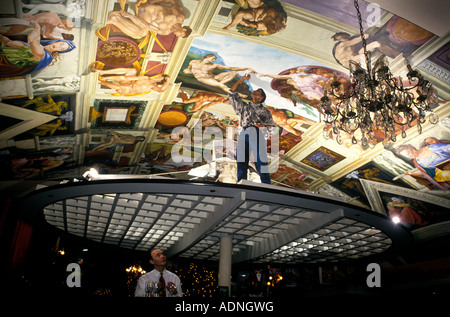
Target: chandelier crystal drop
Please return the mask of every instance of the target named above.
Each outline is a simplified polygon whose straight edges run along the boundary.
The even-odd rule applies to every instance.
[[[439,119],[432,109],[438,105],[438,99],[432,84],[421,75],[419,71],[413,69],[405,59],[408,72],[405,82],[401,77],[394,77],[390,71],[386,57],[382,54],[372,66],[371,53],[367,51],[367,45],[362,24],[362,19],[359,9],[358,0],[353,0],[357,12],[366,65],[365,70],[360,64],[353,61],[349,62],[350,76],[348,81],[343,82],[335,74],[328,89],[324,89],[324,96],[320,99],[319,107],[321,114],[321,118],[326,123],[323,136],[327,139],[334,138],[339,144],[343,143],[342,131],[349,135],[353,144],[360,143],[364,149],[375,146],[378,142],[382,141],[385,147],[397,140],[397,136],[406,137],[406,130],[416,125],[420,134],[422,130],[422,125],[426,120],[435,125]]]

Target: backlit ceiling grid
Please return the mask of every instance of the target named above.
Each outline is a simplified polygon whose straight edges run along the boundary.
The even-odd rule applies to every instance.
[[[134,194],[107,194],[78,197],[64,200],[47,206],[43,212],[46,221],[58,228],[75,235],[99,242],[142,251],[147,251],[152,248],[167,250],[189,232],[196,229],[206,218],[224,203],[224,198],[197,195],[132,193]],[[289,206],[246,200],[242,205],[230,214],[210,232],[206,232],[203,238],[179,256],[201,259],[218,260],[220,235],[233,235],[233,252],[238,252],[256,244],[275,237],[291,225],[301,225],[303,221],[307,221],[315,211]],[[380,252],[388,248],[391,243],[390,239],[379,230],[362,223],[344,218],[303,236],[292,242],[257,259],[258,262],[311,262],[328,260],[332,261],[344,258],[356,258]]]

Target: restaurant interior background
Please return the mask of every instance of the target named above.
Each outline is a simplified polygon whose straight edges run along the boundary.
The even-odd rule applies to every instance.
[[[344,133],[339,144],[323,120],[319,105],[326,89],[336,77],[344,82],[349,79],[348,60],[361,58],[360,32],[354,2],[350,0],[289,0],[283,1],[181,0],[147,1],[125,0],[11,0],[2,1],[0,27],[2,36],[0,78],[0,146],[2,215],[0,225],[2,262],[2,276],[11,290],[24,293],[79,294],[90,296],[132,296],[137,278],[151,269],[147,253],[81,237],[51,223],[36,225],[19,219],[14,208],[16,202],[39,185],[84,181],[93,175],[85,173],[94,168],[99,175],[138,176],[144,178],[152,175],[183,181],[236,184],[235,154],[204,135],[212,126],[225,137],[228,128],[237,126],[237,118],[227,98],[227,92],[240,76],[250,71],[252,78],[238,89],[244,96],[260,87],[268,94],[265,103],[273,115],[279,140],[279,151],[268,153],[278,168],[271,174],[272,186],[332,198],[385,217],[393,217],[396,208],[414,208],[418,217],[402,224],[416,241],[405,249],[342,261],[287,261],[274,259],[233,264],[231,295],[236,296],[315,296],[392,294],[398,292],[427,295],[449,294],[450,290],[450,222],[448,180],[443,180],[396,150],[404,144],[419,150],[432,143],[442,144],[444,149],[438,154],[448,159],[450,138],[450,31],[448,1],[359,1],[367,46],[375,59],[384,53],[394,76],[401,76],[408,86],[406,60],[433,85],[437,98],[432,110],[440,118],[437,123],[412,124],[403,138],[399,130],[396,139],[385,143],[379,134],[375,143],[365,147]],[[219,297],[217,257],[170,257],[169,268],[181,277],[184,296]],[[31,41],[38,21],[42,22],[40,39],[66,39],[67,49],[32,70],[19,61],[11,68],[6,39]],[[148,5],[160,6],[181,16],[181,27],[163,30],[164,23],[154,24],[149,32],[127,26]],[[382,266],[383,288],[367,288],[368,263],[378,263]],[[213,54],[214,78],[207,82],[194,72],[206,54]],[[82,269],[82,288],[69,288],[66,284],[68,263],[78,263]],[[196,159],[179,161],[172,156],[184,145],[182,156]],[[201,158],[206,149],[212,153],[212,161]],[[248,176],[252,182],[259,183],[255,170]],[[140,87],[130,84],[138,80],[145,84]],[[351,39],[350,50],[342,48]]]

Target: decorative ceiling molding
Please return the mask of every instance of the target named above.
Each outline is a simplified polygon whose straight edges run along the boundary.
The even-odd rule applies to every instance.
[[[375,3],[379,5],[384,9],[389,11],[439,36],[443,36],[450,30],[450,24],[448,18],[448,14],[450,7],[448,0],[434,0],[433,2],[418,0],[398,0],[394,1],[388,0],[367,0],[367,2]]]
[[[0,136],[0,142],[5,141],[34,128],[56,119],[58,119],[58,117],[35,111],[3,103],[0,102],[0,115],[3,116],[12,118],[23,121],[16,124],[1,131]]]
[[[331,19],[319,14],[288,3],[282,3],[289,18],[290,18],[305,22],[309,24],[314,25],[319,27],[330,31],[334,33],[339,32],[346,32],[352,34],[360,33],[358,29],[347,24]]]

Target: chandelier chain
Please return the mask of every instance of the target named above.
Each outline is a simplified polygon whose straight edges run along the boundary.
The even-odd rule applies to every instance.
[[[367,51],[367,43],[363,27],[362,16],[361,14],[358,0],[354,0],[354,5],[357,13],[359,28],[360,35],[362,42],[364,55],[365,57],[366,65],[368,73],[370,74],[371,70],[370,56],[370,52]]]

